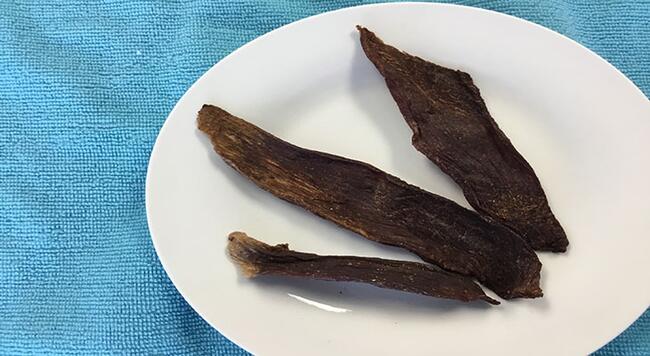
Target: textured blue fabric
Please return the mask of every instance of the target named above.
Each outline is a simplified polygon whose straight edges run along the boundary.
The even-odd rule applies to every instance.
[[[241,45],[270,30],[309,15],[361,3],[356,1],[240,0],[97,1],[59,0],[44,1],[2,0],[0,10],[0,354],[209,354],[240,355],[245,353],[208,326],[185,303],[166,276],[154,252],[147,229],[144,202],[145,175],[149,154],[157,133],[170,109],[185,91],[207,68]],[[650,1],[502,0],[462,2],[466,4],[496,10],[531,20],[565,34],[597,52],[624,72],[648,95],[650,91]],[[650,355],[650,311],[631,327],[597,355]]]

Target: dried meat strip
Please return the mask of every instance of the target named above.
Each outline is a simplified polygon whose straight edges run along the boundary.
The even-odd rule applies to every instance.
[[[228,251],[230,256],[240,267],[247,277],[266,275],[300,277],[318,280],[367,283],[378,287],[419,294],[433,297],[458,300],[466,302],[481,300],[497,306],[499,302],[485,295],[481,288],[469,278],[442,270],[422,263],[353,256],[326,256],[289,250],[287,244],[272,246],[250,237],[242,232],[234,232],[229,235]]]
[[[464,72],[443,67],[408,54],[394,47],[387,45],[372,32],[365,28],[358,26],[362,46],[367,56],[385,79],[388,87],[401,112],[413,132],[412,141],[413,145],[452,178],[461,188],[469,203],[484,217],[498,221],[522,236],[534,249],[561,252],[566,250],[568,242],[565,232],[551,210],[541,185],[532,168],[506,137],[490,114],[470,75]]]

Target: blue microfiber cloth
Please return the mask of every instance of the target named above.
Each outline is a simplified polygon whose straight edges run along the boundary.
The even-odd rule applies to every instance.
[[[144,184],[149,154],[158,131],[175,102],[203,72],[237,47],[273,29],[304,17],[365,2],[338,0],[232,0],[100,1],[54,0],[46,1],[2,0],[0,10],[0,354],[202,354],[245,355],[243,351],[210,327],[186,304],[166,276],[154,252],[148,232],[144,203]],[[650,91],[650,1],[592,0],[486,0],[460,2],[518,16],[554,29],[584,44],[618,67],[648,95]],[[597,355],[650,355],[650,313],[646,312],[633,326],[603,349]]]

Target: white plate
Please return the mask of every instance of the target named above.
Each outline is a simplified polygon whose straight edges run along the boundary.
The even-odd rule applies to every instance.
[[[154,245],[164,267],[181,294],[205,320],[229,338],[251,352],[268,355],[411,354],[578,355],[594,351],[630,325],[649,305],[650,157],[650,105],[642,93],[615,68],[579,44],[538,25],[498,13],[460,6],[413,3],[355,7],[311,17],[270,32],[235,51],[204,74],[179,101],[159,134],[151,156],[146,187],[148,221]],[[387,291],[363,285],[278,279],[245,280],[225,256],[226,234],[238,229],[269,243],[289,242],[294,249],[326,254],[347,254],[414,259],[409,253],[374,244],[269,195],[226,166],[212,150],[208,141],[195,127],[195,116],[203,103],[216,104],[297,145],[365,161],[419,186],[468,206],[459,189],[409,144],[411,134],[379,74],[362,53],[354,25],[365,24],[388,43],[432,61],[471,73],[495,119],[538,173],[554,211],[565,228],[571,243],[568,254],[542,254],[544,299],[509,302],[490,308]]]

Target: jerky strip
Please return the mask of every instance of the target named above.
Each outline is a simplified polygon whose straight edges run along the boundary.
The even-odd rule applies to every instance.
[[[437,165],[459,185],[468,201],[481,215],[504,224],[524,238],[534,249],[561,252],[566,250],[568,242],[565,232],[551,211],[547,199],[539,181],[532,168],[511,143],[489,113],[479,91],[469,74],[437,65],[406,53],[386,44],[373,33],[359,26],[363,50],[384,78],[391,93],[406,121],[413,131],[412,142],[415,147]]]
[[[230,166],[262,188],[280,198],[304,208],[313,213],[374,241],[407,249],[419,255],[424,261],[436,264],[447,270],[475,278],[504,298],[525,297],[537,297],[542,295],[539,283],[541,265],[534,252],[515,234],[504,227],[486,222],[476,213],[460,206],[452,201],[420,189],[365,163],[294,146],[247,122],[215,106],[204,105],[198,116],[198,127],[210,137],[215,150]]]
[[[324,256],[290,250],[287,244],[271,246],[252,238],[241,232],[234,232],[229,235],[228,251],[231,257],[240,267],[246,276],[269,275],[299,277],[319,280],[367,283],[382,288],[391,289],[441,298],[454,299],[466,302],[481,300],[497,306],[499,302],[485,295],[481,288],[469,278],[441,270],[421,263],[352,256]]]

